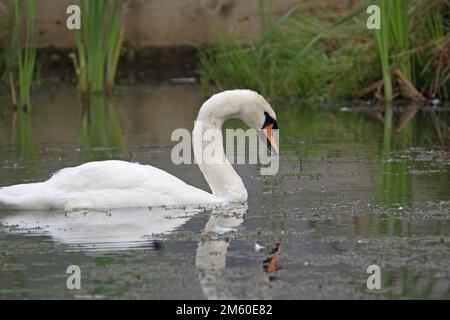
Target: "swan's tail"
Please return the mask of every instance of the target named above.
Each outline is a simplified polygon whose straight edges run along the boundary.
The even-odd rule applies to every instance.
[[[15,210],[38,209],[51,209],[55,207],[55,199],[50,199],[49,194],[46,190],[44,183],[31,183],[29,184],[23,184],[0,188],[0,210]]]

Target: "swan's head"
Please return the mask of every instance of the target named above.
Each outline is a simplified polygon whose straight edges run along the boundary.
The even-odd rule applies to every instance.
[[[263,96],[252,90],[237,89],[224,91],[214,95],[206,101],[199,112],[199,119],[219,119],[223,121],[230,118],[236,118],[241,120],[249,127],[261,133],[261,138],[264,139],[271,153],[278,153],[278,147],[272,131],[278,128],[275,111]]]
[[[230,93],[235,95],[240,99],[241,103],[238,116],[246,125],[255,130],[260,132],[260,136],[267,145],[269,152],[274,154],[278,154],[278,146],[272,130],[278,129],[278,125],[275,112],[271,106],[263,96],[254,91],[248,90],[231,90]]]
[[[278,129],[275,112],[271,106],[264,97],[254,91],[245,89],[236,89],[221,92],[214,95],[203,104],[199,112],[197,120],[209,123],[219,121],[220,124],[227,119],[234,118],[242,120],[249,127],[261,133],[261,137],[267,144],[270,153],[278,154],[278,148],[273,130]]]

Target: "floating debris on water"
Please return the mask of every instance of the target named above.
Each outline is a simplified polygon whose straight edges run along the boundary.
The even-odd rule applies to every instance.
[[[265,248],[265,246],[259,245],[259,244],[255,242],[254,248],[256,252],[257,252]]]

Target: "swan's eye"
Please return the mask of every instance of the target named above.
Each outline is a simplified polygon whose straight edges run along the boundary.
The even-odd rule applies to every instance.
[[[277,121],[270,116],[268,112],[264,111],[265,119],[264,123],[262,127],[263,130],[271,125],[272,125],[271,129],[278,129]]]

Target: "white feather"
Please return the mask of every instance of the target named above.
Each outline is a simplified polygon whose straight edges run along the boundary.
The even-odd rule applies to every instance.
[[[255,242],[255,244],[254,248],[256,252],[257,252],[265,248],[266,247],[262,246]]]

